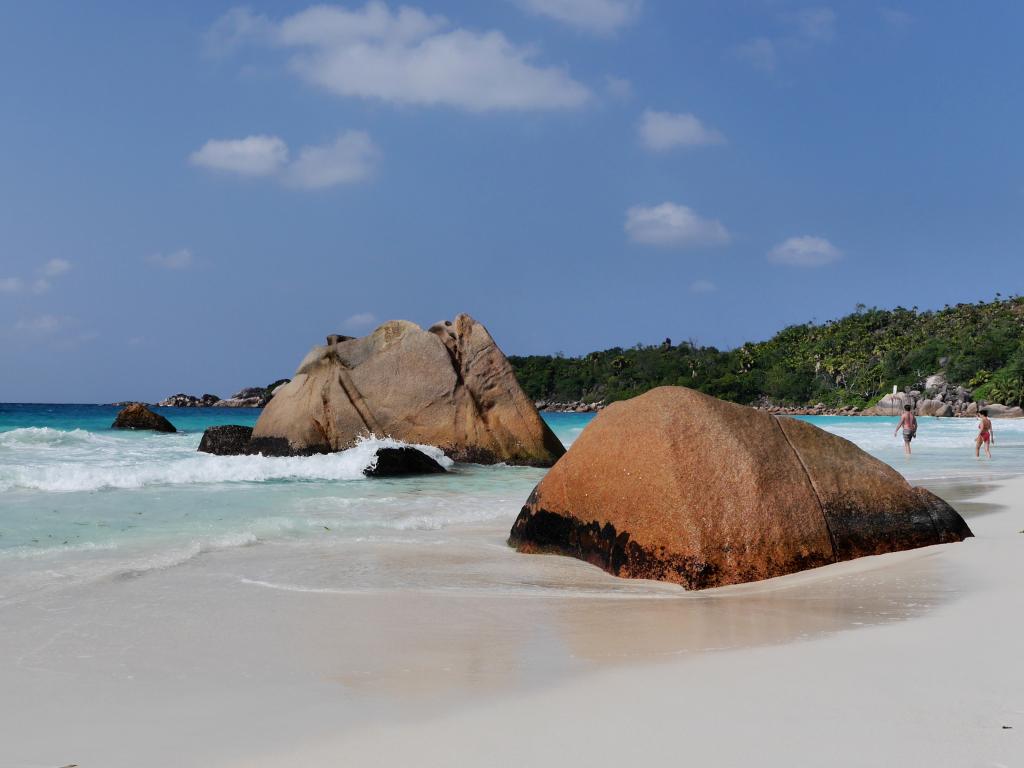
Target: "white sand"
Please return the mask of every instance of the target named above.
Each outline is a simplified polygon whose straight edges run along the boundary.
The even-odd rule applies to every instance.
[[[665,588],[645,597],[516,596],[491,587],[450,595],[441,590],[287,591],[245,581],[249,569],[264,568],[268,552],[259,547],[211,555],[183,566],[4,608],[0,614],[0,761],[2,768],[210,766],[228,768],[335,766],[558,766],[651,763],[720,766],[1024,766],[1024,671],[1018,650],[1024,641],[1024,482],[1023,478],[1002,485],[987,500],[1009,509],[968,519],[978,538],[959,544],[854,561],[762,583],[687,595]],[[497,528],[482,541],[411,565],[473,572],[498,558],[499,573],[527,567],[538,582],[601,586],[612,578],[572,559],[521,557],[503,547]],[[329,558],[316,563],[307,552],[300,563],[280,559],[280,582],[330,570]]]
[[[1024,766],[1024,540],[1024,478],[1007,483],[985,499],[1012,509],[972,520],[976,540],[940,548],[941,565],[976,583],[977,590],[925,616],[809,641],[737,651],[691,655],[677,662],[607,670],[543,691],[499,699],[480,706],[408,724],[377,723],[357,733],[268,756],[238,761],[235,766],[405,766],[577,766],[640,764],[746,766]]]

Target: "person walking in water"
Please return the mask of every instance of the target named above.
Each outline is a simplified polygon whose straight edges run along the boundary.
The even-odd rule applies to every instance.
[[[904,411],[894,433],[894,437],[902,430],[905,454],[911,456],[911,441],[916,437],[917,427],[917,421],[910,404],[904,405]]]
[[[979,433],[976,439],[976,459],[980,459],[980,451],[983,444],[987,456],[991,461],[992,457],[990,446],[994,443],[994,433],[992,423],[988,415],[987,409],[981,409],[979,412],[979,422],[978,427]]]

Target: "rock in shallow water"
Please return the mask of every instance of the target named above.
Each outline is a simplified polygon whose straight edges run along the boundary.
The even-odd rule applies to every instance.
[[[363,474],[369,477],[393,477],[402,476],[445,473],[446,471],[436,460],[416,448],[406,446],[390,448],[381,448],[376,451],[376,461],[374,465],[363,470]]]
[[[565,450],[520,387],[509,363],[485,328],[467,315],[459,315],[455,320],[437,324],[426,330],[408,321],[390,321],[360,340],[332,334],[325,346],[315,348],[305,357],[292,381],[278,390],[255,424],[253,444],[299,455],[348,449],[363,435],[389,436],[407,443],[435,445],[456,461],[550,466]]]
[[[249,453],[248,447],[253,431],[252,427],[236,425],[222,425],[208,428],[205,430],[199,446],[198,451],[217,455],[237,455]]]
[[[662,387],[629,401],[611,405],[592,422],[534,490],[512,528],[509,543],[522,552],[552,552],[581,558],[619,576],[670,581],[695,589],[759,580],[858,557],[960,540],[972,535],[965,522],[948,504],[924,489],[913,488],[894,470],[849,442],[805,422],[727,403],[682,387]]]
[[[117,429],[147,430],[168,433],[173,433],[178,430],[164,417],[151,411],[144,404],[136,403],[126,407],[118,413],[110,428]]]

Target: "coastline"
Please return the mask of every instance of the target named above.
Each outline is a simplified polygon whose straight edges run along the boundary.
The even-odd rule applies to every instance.
[[[1018,587],[1024,572],[1021,558],[1024,476],[1002,482],[973,501],[1000,507],[970,520],[978,538],[963,544],[929,548],[922,555],[966,589],[949,600],[941,597],[919,615],[857,629],[738,649],[684,654],[650,663],[624,664],[532,691],[408,723],[381,725],[278,753],[224,763],[231,768],[259,768],[282,765],[328,765],[339,753],[359,765],[594,765],[637,760],[692,761],[719,766],[820,765],[826,753],[829,765],[1015,765],[1024,749],[1024,671],[1018,663],[1024,597]],[[901,553],[879,568],[898,580],[912,553]],[[786,588],[786,577],[744,589]],[[626,710],[629,714],[629,730],[614,728]]]
[[[978,486],[961,485],[977,540],[833,565],[769,581],[690,594],[664,584],[618,580],[570,558],[525,559],[504,547],[504,527],[490,523],[453,534],[436,550],[370,541],[345,555],[372,568],[404,568],[425,574],[472,573],[497,562],[505,576],[470,588],[385,589],[303,581],[340,555],[329,549],[288,553],[287,544],[272,545],[276,572],[269,577],[260,570],[269,553],[261,546],[210,552],[176,567],[110,577],[102,591],[73,590],[4,611],[2,686],[25,694],[4,704],[2,715],[20,739],[9,758],[13,765],[182,765],[246,767],[337,764],[338,755],[357,765],[546,765],[605,764],[611,759],[690,757],[719,765],[794,764],[794,744],[806,744],[808,754],[841,752],[834,765],[942,763],[950,754],[969,758],[944,764],[996,764],[1021,745],[1024,679],[1014,663],[1023,600],[1013,592],[1024,571],[1018,548],[1024,478],[994,483],[980,500],[970,500]],[[603,739],[597,735],[629,709],[632,732]],[[792,726],[799,722],[818,722],[813,734]],[[858,723],[858,734],[847,733],[844,723]],[[97,702],[82,713],[81,701]]]

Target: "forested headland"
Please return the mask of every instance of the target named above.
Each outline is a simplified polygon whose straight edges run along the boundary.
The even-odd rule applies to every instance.
[[[509,356],[519,381],[531,398],[548,401],[610,402],[625,399],[662,385],[683,385],[726,400],[747,404],[772,402],[783,406],[822,403],[831,408],[868,406],[894,387],[920,388],[927,376],[941,372],[950,385],[972,389],[974,398],[1014,405],[1024,405],[1024,297],[1001,298],[998,293],[994,301],[948,306],[934,312],[902,307],[886,310],[858,305],[854,312],[837,320],[788,326],[766,341],[748,343],[726,351],[692,341],[612,348],[578,357],[555,355]]]

